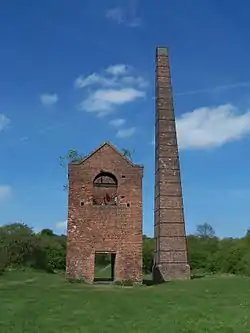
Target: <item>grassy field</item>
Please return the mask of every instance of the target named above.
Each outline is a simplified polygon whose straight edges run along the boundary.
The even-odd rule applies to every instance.
[[[30,272],[12,272],[0,277],[0,333],[89,333],[148,333],[189,333],[214,333],[218,332],[223,333],[243,333],[250,332],[250,279],[237,277],[213,277],[196,279],[188,281],[168,283],[160,285],[128,288],[111,285],[99,285],[91,286],[80,284],[70,284],[64,281],[64,276]]]
[[[95,278],[98,279],[107,279],[111,278],[111,265],[109,264],[110,265],[102,266],[95,266]]]

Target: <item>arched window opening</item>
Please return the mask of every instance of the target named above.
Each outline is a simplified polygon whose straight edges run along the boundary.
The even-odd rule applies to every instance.
[[[118,183],[116,178],[113,174],[106,172],[102,172],[96,176],[93,182],[93,204],[96,205],[117,205],[118,201],[117,191]]]

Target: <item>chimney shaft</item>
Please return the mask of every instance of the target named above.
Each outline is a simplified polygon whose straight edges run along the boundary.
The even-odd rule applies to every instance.
[[[154,231],[156,247],[153,274],[154,281],[163,281],[179,279],[190,279],[190,268],[188,264],[186,233],[185,231],[184,216],[181,182],[179,159],[173,101],[170,72],[170,68],[167,48],[159,46],[156,50],[156,108],[155,131],[155,194]]]

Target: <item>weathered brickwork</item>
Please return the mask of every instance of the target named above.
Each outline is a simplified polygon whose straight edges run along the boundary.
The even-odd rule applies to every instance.
[[[86,158],[80,162],[69,165],[68,176],[69,181],[68,208],[68,233],[66,274],[68,278],[82,278],[91,284],[94,280],[94,271],[95,253],[115,253],[114,279],[118,281],[129,280],[140,283],[142,282],[142,187],[143,167],[134,164],[125,158],[109,143],[105,143]]]
[[[157,48],[156,53],[156,112],[155,135],[155,215],[154,230],[156,243],[155,256],[155,263],[153,272],[153,276],[156,281],[162,281],[178,279],[190,279],[190,268],[188,264],[186,236],[184,221],[183,204],[181,183],[179,159],[177,142],[175,121],[169,63],[167,48]]]

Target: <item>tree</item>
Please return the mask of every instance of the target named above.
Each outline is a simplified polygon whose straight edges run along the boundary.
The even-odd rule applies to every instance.
[[[6,250],[4,246],[0,243],[0,275],[2,275],[7,267],[8,265],[7,251]]]
[[[197,226],[197,230],[196,233],[198,237],[205,238],[211,238],[215,237],[215,232],[213,228],[210,224],[206,223],[202,224]]]
[[[154,260],[154,250],[155,244],[154,239],[143,235],[143,269],[144,273],[151,273],[152,271],[153,264]]]
[[[122,151],[123,156],[127,158],[131,161],[132,161],[132,154],[130,150],[126,148],[123,148]]]
[[[63,168],[67,168],[67,165],[70,163],[75,163],[83,159],[84,157],[84,155],[77,153],[79,152],[75,149],[69,149],[66,155],[59,156],[60,164]]]
[[[44,229],[43,230],[42,229],[40,233],[42,234],[40,235],[54,236],[53,230],[49,229]]]
[[[41,257],[45,259],[45,262],[43,264],[43,268],[47,270],[49,272],[53,272],[56,270],[64,270],[66,265],[66,237],[64,238],[60,237],[62,236],[53,235],[53,236],[46,234],[39,234],[38,237],[40,243],[43,250],[43,257]]]
[[[36,236],[32,229],[25,224],[21,223],[12,223],[0,227],[0,247],[6,251],[3,255],[7,255],[7,260],[8,266],[16,266],[18,267],[28,265],[26,266],[31,266],[36,265],[36,254],[39,250],[39,245],[37,241]]]
[[[67,172],[67,168],[69,163],[75,163],[82,160],[84,157],[84,155],[77,153],[79,152],[75,149],[70,149],[67,153],[67,154],[60,156],[59,159],[61,167]],[[68,184],[66,184],[63,186],[64,190],[67,190],[68,188]]]
[[[67,236],[54,234],[51,229],[43,229],[40,233],[35,233],[32,228],[22,223],[12,223],[0,227],[0,274],[4,273],[5,269],[10,267],[21,268],[35,268],[44,270],[48,272],[53,272],[65,270],[66,256],[66,248]],[[228,238],[220,239],[216,237],[213,229],[209,224],[198,225],[196,234],[187,236],[189,260],[193,274],[219,273],[234,274],[250,276],[250,232],[241,238]],[[144,273],[151,273],[154,257],[154,239],[143,234],[143,267]],[[107,256],[104,255],[99,257],[99,265],[107,265]]]

